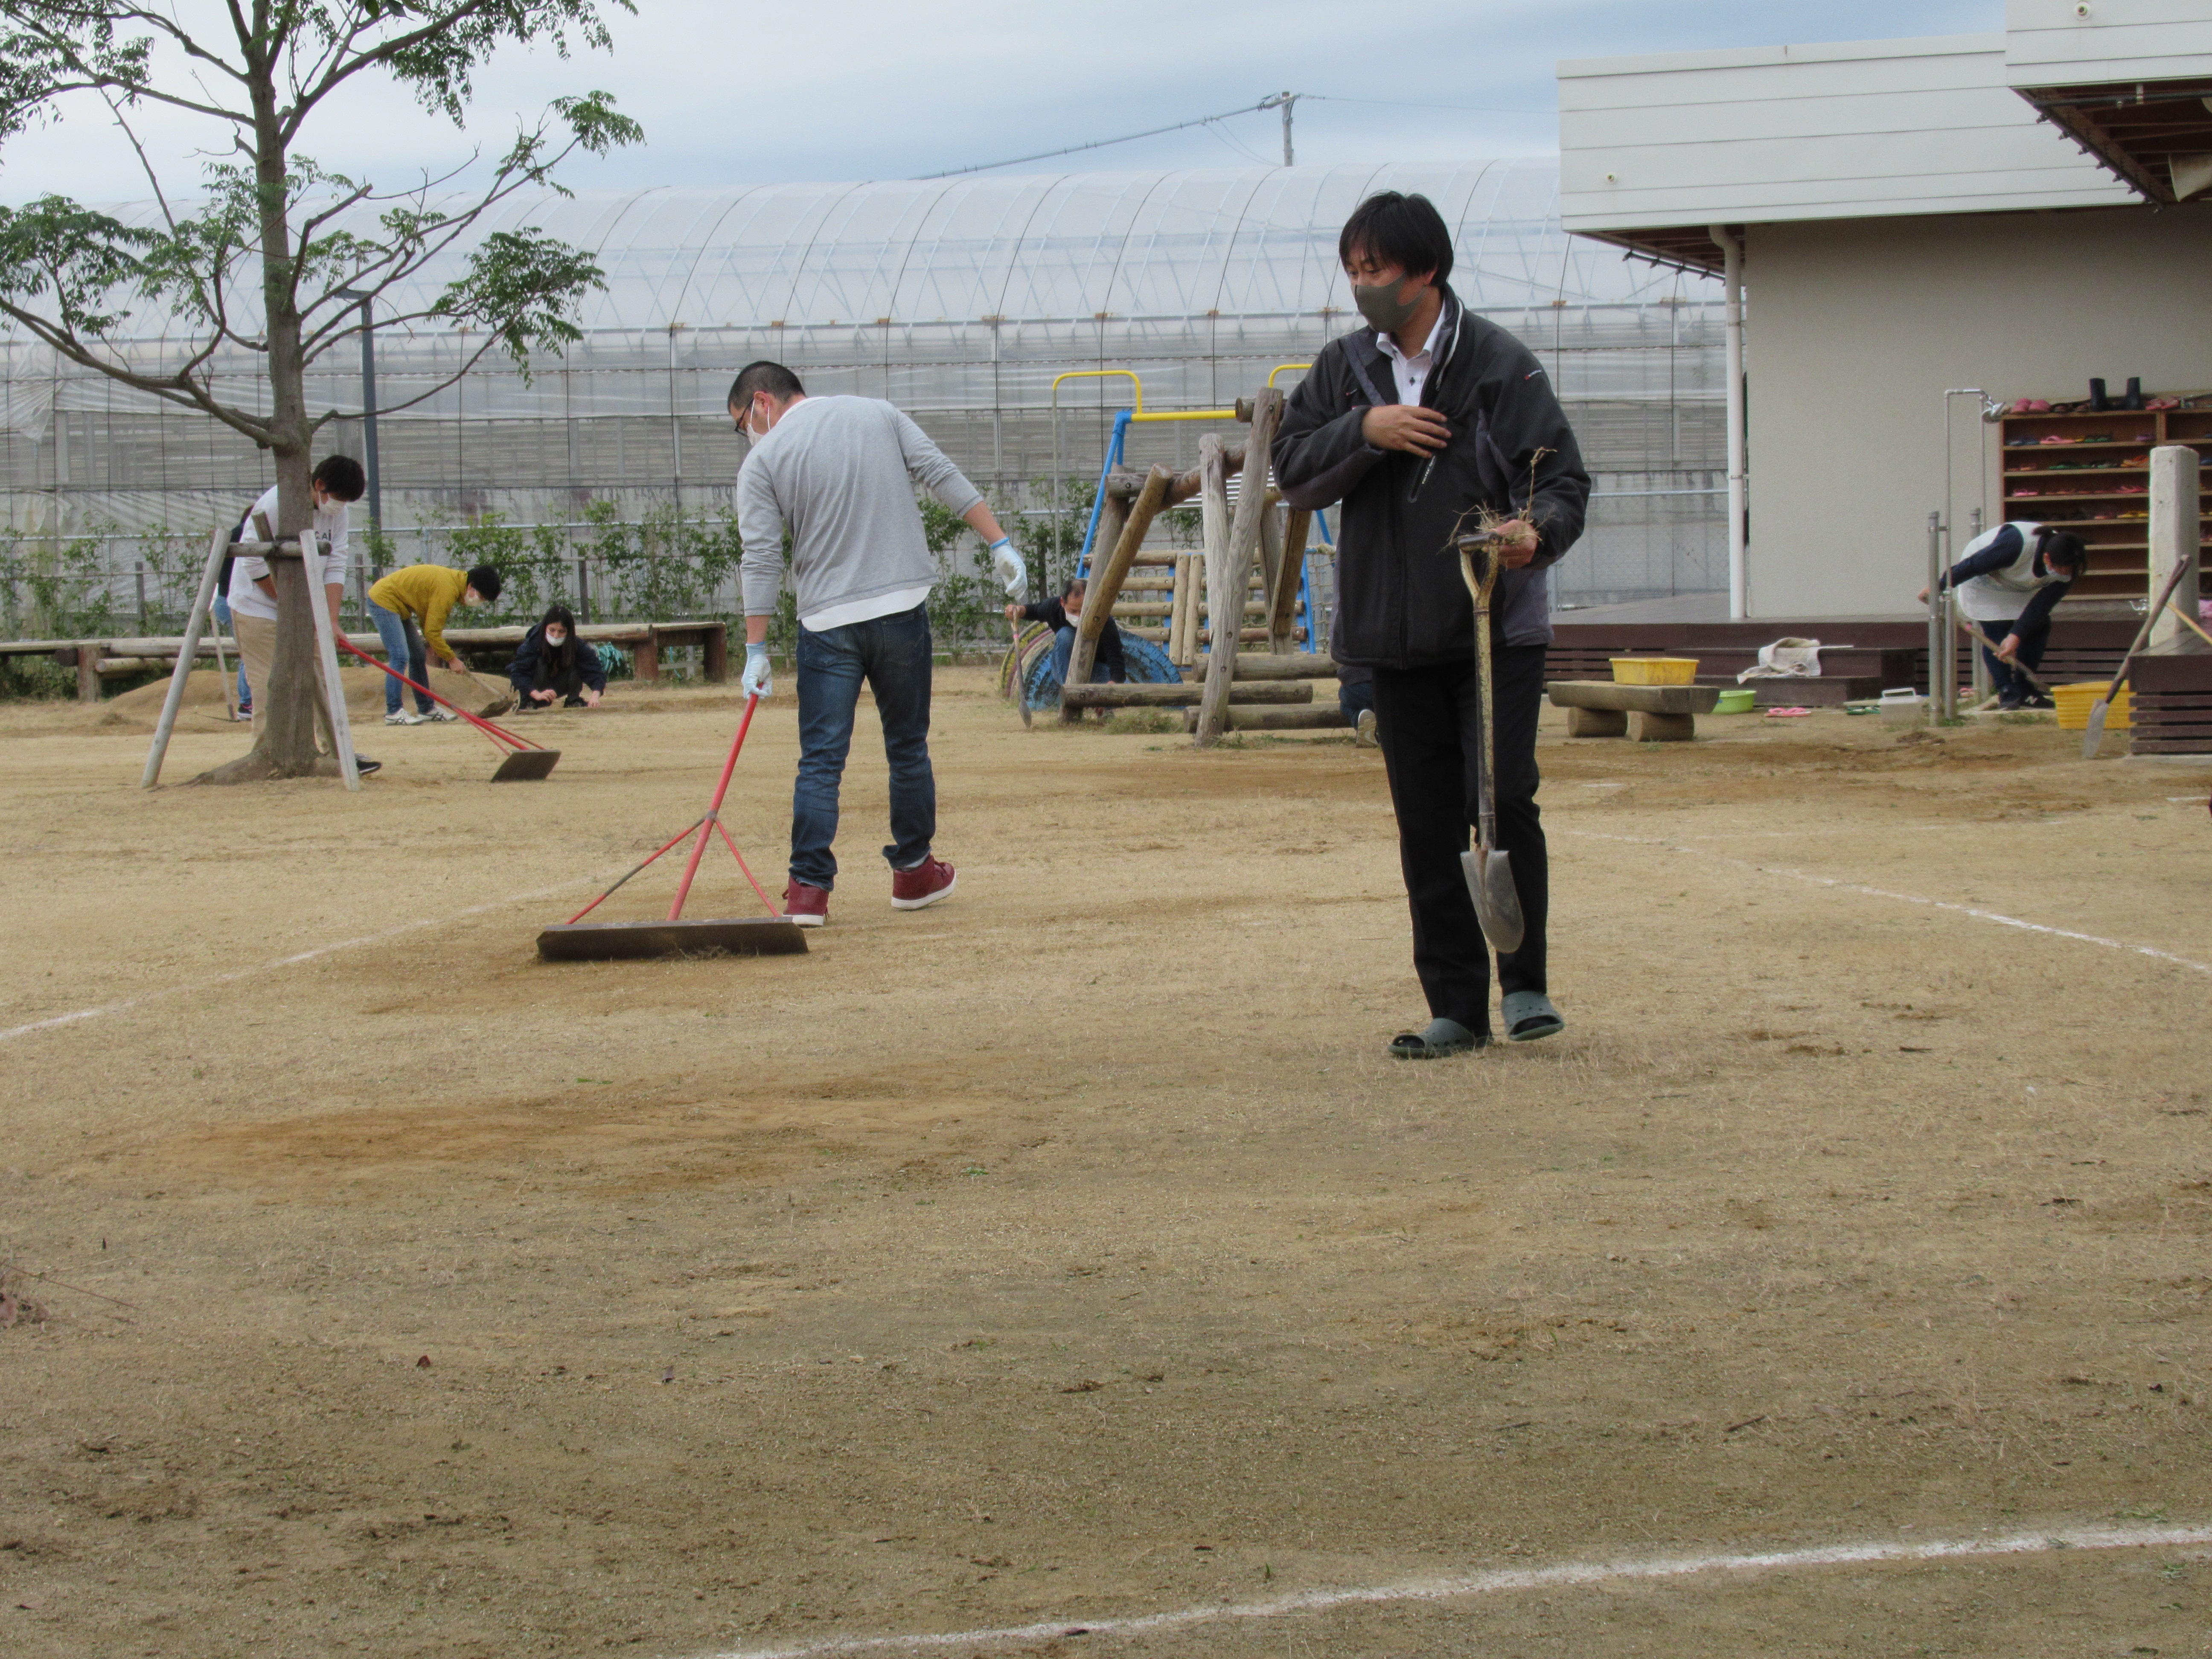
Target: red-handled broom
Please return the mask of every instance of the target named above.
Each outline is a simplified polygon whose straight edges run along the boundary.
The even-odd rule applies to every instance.
[[[759,697],[756,694],[750,697],[708,807],[702,817],[666,842],[567,921],[542,931],[536,943],[543,960],[630,959],[721,952],[736,955],[804,954],[807,949],[803,928],[778,912],[721,822],[721,809]],[[769,914],[763,918],[684,921],[682,913],[711,834],[719,834]],[[667,917],[659,921],[588,923],[583,920],[596,906],[695,831],[698,832]]]
[[[542,780],[551,772],[562,752],[530,744],[520,738],[457,706],[427,686],[369,655],[340,635],[335,638],[338,646],[445,707],[485,733],[505,755],[490,781]]]

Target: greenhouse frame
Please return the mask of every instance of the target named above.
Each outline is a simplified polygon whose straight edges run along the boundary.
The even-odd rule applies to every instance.
[[[383,563],[466,557],[488,528],[527,533],[542,554],[609,546],[611,535],[678,558],[724,523],[743,447],[724,409],[734,371],[759,356],[787,362],[815,392],[886,397],[912,415],[991,497],[1042,538],[1039,517],[1081,500],[1096,480],[1115,413],[1139,392],[1147,411],[1224,410],[1275,377],[1281,386],[1354,319],[1335,254],[1339,228],[1359,199],[1382,188],[1425,192],[1454,228],[1458,293],[1537,350],[1568,409],[1597,485],[1588,537],[1553,574],[1556,604],[1587,605],[1725,588],[1722,326],[1717,285],[1705,276],[1636,260],[1561,231],[1555,161],[1516,159],[1446,164],[1079,173],[516,196],[484,218],[476,234],[527,226],[594,252],[606,278],[578,317],[584,337],[565,354],[518,365],[495,353],[452,386],[415,403],[483,339],[446,328],[380,327],[374,336]],[[0,473],[6,492],[6,624],[16,633],[68,602],[158,629],[189,602],[188,553],[274,477],[267,456],[215,421],[149,399],[17,334],[0,338]],[[362,369],[351,337],[310,366],[310,405],[338,411],[318,447],[363,454]],[[724,615],[738,610],[732,570],[720,558],[693,583],[616,586],[597,594],[605,614],[667,603]],[[142,312],[120,330],[115,351],[141,366],[175,360],[192,344],[168,319]],[[1176,421],[1133,428],[1128,461],[1193,463],[1199,434],[1230,422]],[[230,349],[214,361],[223,397],[265,404],[256,355]],[[467,245],[416,276],[416,298],[444,285]],[[129,222],[150,220],[151,203],[111,210]]]

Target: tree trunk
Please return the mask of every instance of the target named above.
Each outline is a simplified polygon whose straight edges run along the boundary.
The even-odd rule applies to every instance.
[[[260,199],[261,248],[271,410],[270,448],[274,457],[278,486],[277,538],[291,538],[312,528],[310,428],[304,392],[304,364],[286,195],[286,155],[278,120],[274,79],[256,62],[251,86],[257,129],[256,172]],[[314,691],[319,673],[310,605],[327,602],[319,585],[310,586],[303,558],[270,559],[276,589],[277,634],[268,685],[252,688],[263,715],[253,748],[245,756],[201,775],[198,782],[228,783],[276,778],[340,775],[337,761],[317,750]]]

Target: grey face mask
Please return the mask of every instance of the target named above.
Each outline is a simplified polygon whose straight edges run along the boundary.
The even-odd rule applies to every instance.
[[[1351,289],[1357,307],[1368,324],[1379,331],[1391,332],[1404,325],[1419,308],[1419,298],[1407,301],[1398,297],[1405,280],[1401,277],[1398,282],[1376,284],[1351,283]]]

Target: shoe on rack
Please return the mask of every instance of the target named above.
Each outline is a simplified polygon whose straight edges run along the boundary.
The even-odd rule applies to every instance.
[[[454,722],[459,720],[459,717],[453,710],[441,704],[434,706],[432,711],[426,716],[421,717],[428,720],[444,722]]]
[[[792,878],[784,891],[785,919],[800,927],[818,927],[826,924],[830,891]]]
[[[387,713],[384,719],[384,723],[388,726],[415,726],[425,723],[424,716],[403,709]]]
[[[929,855],[912,869],[893,871],[891,905],[896,908],[909,910],[925,908],[952,895],[957,880],[954,867]]]

